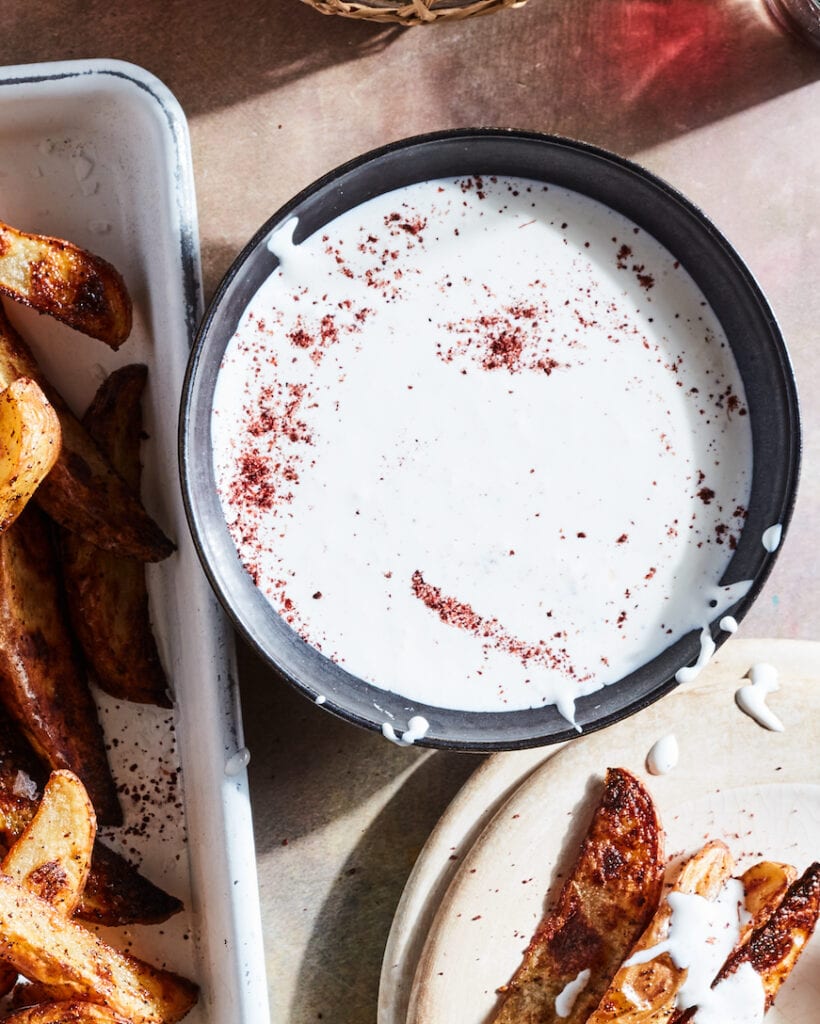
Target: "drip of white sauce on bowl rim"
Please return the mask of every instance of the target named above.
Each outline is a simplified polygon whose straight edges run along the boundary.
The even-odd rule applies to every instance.
[[[709,624],[705,623],[701,628],[700,639],[700,650],[697,660],[693,665],[684,667],[677,671],[675,677],[677,682],[681,684],[691,682],[699,675],[709,662],[716,649],[716,645],[712,637]],[[711,617],[723,616],[723,612],[745,596],[752,586],[752,580],[744,580],[734,584],[714,589],[709,605]]]
[[[408,746],[425,737],[430,727],[429,722],[422,716],[412,716],[408,722],[408,728],[399,736],[392,725],[387,722],[383,723],[381,731],[384,738],[399,746]]]
[[[762,535],[762,542],[763,546],[767,552],[772,553],[776,551],[780,544],[782,536],[782,524],[776,524],[767,528]]]

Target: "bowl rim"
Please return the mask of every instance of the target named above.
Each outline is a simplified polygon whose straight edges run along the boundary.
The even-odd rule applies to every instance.
[[[390,713],[366,717],[285,668],[248,626],[209,557],[205,524],[201,523],[192,470],[196,458],[191,416],[212,326],[226,296],[254,252],[277,225],[284,223],[307,201],[347,175],[398,153],[455,141],[492,140],[540,144],[553,149],[569,149],[587,159],[601,161],[653,188],[664,200],[679,206],[729,262],[745,292],[758,306],[767,323],[781,372],[788,426],[788,456],[780,506],[781,541],[774,552],[769,552],[746,594],[730,610],[739,623],[767,581],[786,536],[796,501],[802,455],[802,429],[795,375],[783,334],[762,288],[735,248],[705,213],[674,186],[637,163],[594,144],[554,134],[512,128],[470,127],[430,132],[403,138],[370,150],[342,164],[313,181],[267,218],[235,257],[210,300],[193,343],[183,383],[179,417],[178,448],[183,504],[197,555],[217,598],[240,634],[262,660],[302,694],[344,720],[378,732]],[[555,744],[577,737],[580,733],[567,721],[565,727],[513,738],[454,739],[432,733],[413,741],[418,746],[470,752],[495,752]],[[517,711],[467,712],[435,707],[371,686],[383,704],[391,698],[404,706],[404,722],[412,715],[457,715],[469,720],[488,719],[509,720],[512,715],[528,716],[536,722],[544,707]],[[677,687],[674,674],[582,726],[585,734],[602,729],[647,707]],[[674,658],[678,667],[692,663],[699,648],[698,627],[667,649],[664,654],[685,648],[686,659]],[[710,623],[710,630],[717,649],[730,636]],[[365,686],[370,687],[335,665],[339,674]],[[629,676],[607,687],[607,691],[633,678]],[[601,690],[578,700],[591,701]],[[269,614],[280,618],[271,605]]]

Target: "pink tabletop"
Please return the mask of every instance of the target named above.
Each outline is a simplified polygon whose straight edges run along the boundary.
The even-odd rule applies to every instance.
[[[820,639],[820,593],[815,554],[820,523],[820,361],[814,356],[820,315],[820,176],[820,55],[774,29],[758,0],[530,0],[526,7],[476,19],[407,30],[322,16],[296,0],[255,0],[122,4],[90,0],[5,0],[0,64],[113,56],[143,65],[170,86],[188,115],[193,146],[206,294],[210,294],[244,242],[276,208],[312,180],[348,158],[402,136],[453,126],[509,126],[560,133],[601,145],[643,163],[684,191],[712,217],[748,262],[773,304],[791,350],[803,401],[805,448],[802,488],[792,529],[771,580],[742,627],[743,636]],[[382,951],[401,888],[431,827],[479,760],[474,756],[400,749],[317,710],[276,680],[244,647],[240,662],[271,1004],[271,1020],[293,1024],[372,1024]]]

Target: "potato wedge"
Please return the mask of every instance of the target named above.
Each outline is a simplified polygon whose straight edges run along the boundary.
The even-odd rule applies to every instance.
[[[0,870],[26,888],[40,896],[69,918],[76,910],[87,880],[96,833],[96,819],[93,808],[83,785],[74,773],[64,770],[51,773],[36,814],[4,858]]]
[[[750,919],[742,926],[738,948],[747,941],[754,930],[764,924],[781,903],[798,873],[794,866],[777,862],[762,861],[746,870],[741,877],[745,895],[745,907]]]
[[[595,1010],[588,1019],[589,1024],[666,1024],[676,1011],[675,997],[686,978],[686,970],[677,967],[668,953],[661,952],[645,963],[620,965]],[[733,871],[734,862],[728,847],[720,841],[715,840],[708,843],[684,864],[673,887],[674,892],[699,895],[713,901]],[[629,956],[656,947],[667,937],[672,913],[668,901],[664,898]]]
[[[97,840],[94,846],[90,873],[76,912],[77,917],[87,922],[108,926],[161,923],[182,909],[182,902],[150,881],[122,856]]]
[[[59,524],[84,536],[99,547],[144,561],[159,561],[169,556],[175,547],[144,509],[139,499],[111,467],[56,390],[46,381],[31,351],[10,323],[0,304],[0,388],[4,388],[21,376],[37,382],[58,415],[62,432],[62,447],[54,466],[36,492],[36,502]]]
[[[129,336],[132,323],[132,304],[124,282],[118,271],[105,260],[67,241],[47,236],[23,232],[0,222],[0,292],[41,312],[50,315],[76,329],[117,349]]]
[[[151,627],[144,567],[141,563],[98,548],[76,533],[61,531],[61,559],[71,621],[95,680],[106,692],[120,699],[169,707],[168,686]],[[82,422],[105,456],[133,490],[138,494],[141,474],[140,443],[142,432],[141,399],[147,377],[147,367],[133,364],[114,371],[101,385]]]
[[[650,796],[634,776],[622,769],[608,769],[603,796],[576,861],[562,889],[555,908],[547,915],[532,939],[519,969],[504,990],[505,998],[493,1024],[532,1024],[561,1020],[569,1024],[582,1023],[598,1003],[607,984],[653,912],[662,889],[663,835]],[[568,1016],[558,1016],[555,1000],[583,970],[591,971],[588,983],[578,995]]]
[[[797,962],[815,927],[820,911],[820,863],[815,862],[791,885],[782,901],[766,921],[753,931],[747,942],[733,952],[717,976],[714,985],[730,976],[744,963],[750,963],[763,982],[766,1010],[771,1006],[780,988]]]
[[[745,895],[744,904],[749,918],[745,923],[741,923],[740,935],[735,952],[742,948],[756,929],[764,924],[782,901],[797,874],[796,870],[793,866],[776,862],[767,862],[763,861],[749,868],[741,877]],[[669,1020],[669,1024],[684,1024],[694,1016],[696,1008],[692,1007],[686,1010],[675,1009]]]
[[[41,898],[28,892],[7,876],[0,875],[0,956],[8,960],[23,975],[48,987],[59,1000],[76,999],[104,1004],[136,1024],[173,1024],[181,1019],[196,1002],[198,988],[189,981],[171,973],[150,966],[113,948],[78,924],[66,918]]]
[[[71,1001],[67,1002],[53,1002],[37,1004],[15,1012],[3,1018],[4,1024],[131,1024],[128,1020],[107,1007],[89,1002]]]
[[[13,381],[0,394],[0,532],[6,529],[17,517],[56,462],[61,448],[61,430],[57,414],[35,381],[23,377]]]
[[[118,824],[123,820],[114,781],[111,775],[94,701],[68,629],[58,585],[59,571],[47,524],[38,509],[28,506],[12,527],[0,536],[0,700],[39,755],[52,770],[67,768],[81,777],[101,823]]]
[[[94,811],[86,792],[77,776],[67,771],[59,771],[51,774],[36,813],[3,860],[0,872],[13,878],[22,886],[42,897],[68,917],[77,907],[88,875],[96,828]],[[9,964],[0,962],[0,992],[5,994],[13,988],[18,972]]]
[[[97,839],[94,844],[91,867],[75,916],[86,921],[108,926],[161,923],[181,909],[181,901],[153,884],[125,859]],[[38,793],[43,791],[46,775],[27,742],[8,718],[0,714],[0,843],[8,849],[15,843],[36,813],[38,805]]]
[[[145,877],[123,857],[97,839],[94,844],[91,867],[75,916],[87,922],[107,926],[161,923],[181,910],[182,904],[180,900],[161,889]],[[35,800],[0,790],[0,833],[3,837],[5,845],[10,847],[34,815],[37,804]]]

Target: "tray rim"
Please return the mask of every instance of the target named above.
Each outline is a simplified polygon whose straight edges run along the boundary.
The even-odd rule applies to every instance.
[[[194,568],[198,574],[200,639],[210,638],[209,658],[215,687],[201,691],[212,693],[206,724],[212,744],[228,755],[211,775],[213,807],[221,832],[230,879],[224,880],[228,906],[221,907],[220,919],[229,921],[228,934],[218,935],[221,958],[233,951],[230,968],[220,979],[220,986],[228,990],[221,1000],[232,1008],[241,1024],[261,1024],[270,1020],[262,939],[262,927],[247,774],[247,752],[244,748],[233,633],[195,559]],[[151,72],[133,63],[111,58],[94,58],[0,66],[0,106],[4,100],[4,87],[30,87],[34,96],[42,85],[56,87],[64,99],[79,96],[74,87],[81,80],[97,80],[103,88],[107,78],[131,91],[134,102],[143,104],[147,112],[160,115],[160,129],[164,137],[169,194],[175,203],[179,223],[168,228],[168,240],[178,233],[179,251],[173,255],[180,269],[186,361],[203,311],[203,296],[198,225],[193,166],[188,125],[182,106],[167,86]],[[199,855],[194,852],[199,843],[188,841],[192,896],[192,921],[197,924],[197,962],[203,970],[207,965],[201,902],[197,892],[197,860],[208,860],[211,847]],[[168,451],[170,475],[179,478],[175,444]],[[200,1011],[211,1020],[213,1005],[209,999]],[[179,747],[183,772],[190,767],[183,758],[185,743]],[[111,100],[118,101],[117,88],[112,83]],[[209,890],[210,901],[220,890],[217,885]],[[182,344],[182,337],[170,338],[170,344]],[[188,820],[186,784],[183,790]],[[181,708],[175,703],[175,712],[179,719]],[[231,773],[224,768],[231,760]],[[183,541],[190,547],[189,535]]]

